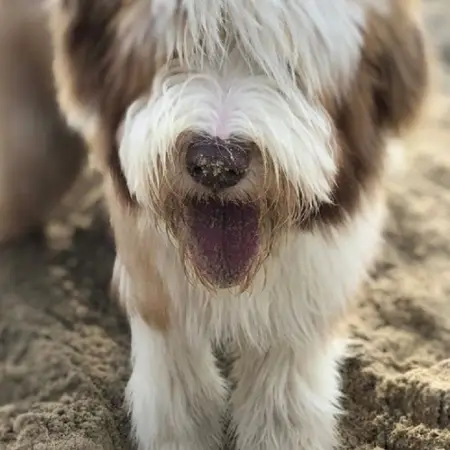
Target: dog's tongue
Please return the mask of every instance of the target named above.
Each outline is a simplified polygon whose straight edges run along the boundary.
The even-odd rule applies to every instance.
[[[258,252],[259,242],[258,221],[259,217],[257,208],[251,204],[240,204],[229,202],[223,202],[209,198],[207,201],[192,201],[187,207],[187,222],[190,230],[189,249],[196,267],[212,285],[222,288],[231,287],[242,282],[249,270]]]

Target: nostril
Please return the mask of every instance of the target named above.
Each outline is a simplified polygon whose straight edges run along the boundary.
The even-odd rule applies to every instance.
[[[191,168],[192,175],[197,176],[201,176],[203,170],[201,166],[196,165]]]

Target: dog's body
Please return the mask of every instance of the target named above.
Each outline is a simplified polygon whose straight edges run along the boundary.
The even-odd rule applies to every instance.
[[[338,331],[350,301],[364,279],[378,250],[384,215],[383,177],[389,140],[408,129],[424,101],[428,80],[428,65],[416,1],[410,0],[220,0],[211,3],[205,0],[49,0],[54,50],[54,71],[60,104],[71,126],[83,135],[104,175],[105,190],[117,245],[113,284],[127,310],[131,323],[133,372],[127,390],[135,436],[141,450],[205,450],[221,448],[223,415],[228,411],[238,450],[331,450],[337,445],[336,420],[339,408],[338,364],[345,351],[345,339]],[[229,387],[218,370],[212,349],[218,345],[233,354],[232,380],[235,384],[228,406]]]

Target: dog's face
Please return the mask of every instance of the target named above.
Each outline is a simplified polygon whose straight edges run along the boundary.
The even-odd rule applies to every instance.
[[[55,48],[55,72],[61,104],[71,124],[80,130],[91,144],[105,174],[112,180],[117,201],[128,202],[128,211],[146,217],[148,226],[164,225],[175,238],[183,258],[203,284],[216,287],[247,286],[267,255],[274,250],[281,236],[323,224],[339,225],[357,211],[362,198],[370,198],[382,173],[385,137],[401,130],[416,115],[427,85],[427,67],[417,2],[413,0],[165,0],[50,0]]]

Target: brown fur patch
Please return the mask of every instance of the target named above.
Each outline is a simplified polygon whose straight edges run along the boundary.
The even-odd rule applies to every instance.
[[[120,164],[116,139],[116,135],[126,110],[134,100],[150,89],[155,69],[155,57],[151,47],[146,55],[141,48],[124,48],[119,38],[118,26],[133,3],[120,0],[75,0],[70,2],[62,0],[54,2],[51,12],[51,27],[55,50],[54,71],[61,106],[67,115],[81,116],[81,121],[98,120],[94,132],[88,127],[82,131],[105,178],[106,191],[118,254],[133,282],[133,298],[121,297],[120,300],[130,313],[138,312],[148,324],[161,330],[167,329],[169,325],[168,308],[169,298],[162,280],[153,266],[152,249],[145,247],[152,243],[148,236],[143,237],[135,233],[137,222],[135,203],[129,192]],[[113,280],[113,289],[118,286],[119,280]]]
[[[385,155],[385,137],[398,135],[409,129],[419,114],[426,96],[429,80],[429,64],[424,35],[421,26],[413,15],[417,6],[400,0],[394,0],[392,4],[392,11],[387,18],[374,13],[369,19],[365,34],[365,41],[361,61],[349,94],[338,102],[327,100],[325,105],[333,120],[340,149],[339,167],[334,194],[334,204],[322,204],[317,213],[307,224],[338,224],[343,222],[359,208],[362,194],[370,196],[372,191],[378,188],[383,174]]]
[[[118,127],[128,106],[144,92],[149,90],[155,71],[155,56],[150,46],[148,54],[144,54],[142,50],[131,47],[125,52],[122,47],[118,37],[118,28],[122,16],[133,3],[120,0],[77,0],[69,2],[61,0],[55,3],[51,12],[51,28],[55,47],[54,70],[61,106],[69,117],[74,111],[78,114],[95,115],[100,120],[96,132],[102,136],[88,136],[89,143],[95,153],[102,172],[112,177],[120,198],[132,203],[119,162],[115,139]]]
[[[170,298],[163,280],[155,266],[155,258],[151,247],[154,240],[151,235],[143,236],[136,230],[137,218],[135,213],[126,206],[115,201],[115,193],[112,186],[107,186],[107,195],[112,198],[110,202],[110,211],[112,224],[115,231],[116,243],[120,262],[115,268],[111,285],[112,293],[120,302],[129,314],[139,313],[142,318],[151,326],[162,331],[167,330],[170,325],[169,310]],[[132,283],[132,289],[122,289],[128,281],[128,276]]]

